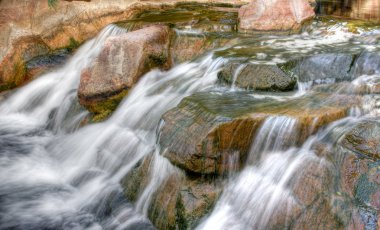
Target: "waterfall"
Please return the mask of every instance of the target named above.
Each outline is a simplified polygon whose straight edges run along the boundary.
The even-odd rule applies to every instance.
[[[331,165],[325,160],[315,155],[313,148],[313,144],[323,140],[329,140],[329,143],[335,143],[359,118],[349,117],[333,123],[324,130],[316,135],[311,137],[299,148],[289,148],[285,150],[278,148],[278,143],[284,143],[285,139],[291,137],[296,131],[291,129],[293,123],[291,119],[279,118],[268,118],[260,130],[268,130],[263,135],[255,140],[251,150],[251,155],[253,150],[261,149],[266,154],[254,164],[248,165],[237,177],[232,179],[219,200],[210,216],[204,219],[197,229],[267,229],[275,226],[277,218],[279,218],[283,227],[288,229],[291,220],[301,207],[296,198],[293,191],[294,186],[297,182],[297,177],[302,174],[303,170],[314,165],[322,170],[331,169]],[[284,135],[273,137],[271,131],[275,131]],[[283,121],[281,127],[278,125],[281,120]],[[268,142],[272,143],[268,149]],[[270,120],[276,120],[272,123],[269,123]],[[338,132],[332,136],[333,131]]]
[[[145,213],[152,194],[161,181],[165,179],[163,168],[172,167],[168,161],[158,154],[159,150],[156,144],[157,127],[162,114],[179,103],[181,99],[195,92],[207,89],[216,82],[218,69],[224,62],[222,58],[214,58],[209,55],[198,61],[180,64],[167,72],[154,70],[147,74],[130,92],[128,96],[109,119],[101,123],[88,125],[81,128],[80,123],[87,114],[78,104],[76,96],[81,70],[88,66],[100,50],[105,39],[110,36],[116,36],[126,31],[115,26],[108,26],[94,39],[84,44],[62,68],[45,75],[9,95],[0,105],[0,142],[2,146],[0,153],[0,229],[9,228],[21,229],[60,228],[86,228],[95,229],[119,227],[147,221],[141,214]],[[140,197],[135,209],[123,196],[119,181],[146,155],[156,152],[152,167],[151,183]]]

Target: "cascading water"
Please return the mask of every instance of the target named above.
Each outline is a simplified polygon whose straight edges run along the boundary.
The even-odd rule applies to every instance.
[[[210,55],[198,62],[180,64],[167,73],[156,71],[150,73],[130,92],[130,96],[123,102],[113,116],[103,123],[95,124],[80,128],[80,123],[87,113],[77,105],[76,92],[81,72],[99,52],[105,39],[110,36],[126,32],[114,26],[109,26],[95,39],[88,42],[80,48],[67,64],[59,70],[45,75],[8,96],[1,104],[1,139],[2,145],[1,154],[0,223],[0,229],[77,228],[118,228],[123,229],[138,222],[143,222],[144,218],[135,212],[131,205],[122,198],[119,181],[139,160],[149,153],[156,151],[156,128],[163,113],[175,105],[184,97],[196,91],[207,89],[216,81],[216,71],[223,62],[221,58],[214,60]],[[145,214],[150,195],[165,177],[165,170],[170,170],[171,165],[162,156],[156,155],[153,165],[152,182],[137,204],[137,210]],[[112,205],[114,219],[109,213]]]
[[[216,83],[218,71],[227,60],[214,54],[222,49],[194,61],[181,64],[166,72],[154,70],[145,75],[129,93],[110,118],[103,122],[82,126],[81,122],[89,114],[78,104],[76,95],[81,71],[89,65],[99,52],[105,39],[110,36],[115,36],[127,32],[115,26],[108,26],[94,39],[83,45],[65,66],[38,79],[8,95],[0,104],[0,229],[133,229],[137,227],[145,229],[154,228],[147,219],[148,211],[154,193],[170,174],[179,169],[161,155],[162,150],[158,144],[162,115],[175,106],[185,97],[197,92],[217,88],[223,93],[224,88],[219,88]],[[351,117],[336,122],[308,139],[300,148],[296,140],[300,136],[298,120],[289,116],[275,115],[265,118],[252,144],[242,172],[228,174],[229,180],[222,195],[210,215],[201,222],[197,229],[267,229],[276,217],[284,223],[284,228],[290,226],[290,220],[300,207],[294,192],[295,175],[309,165],[316,165],[321,168],[330,167],[329,163],[314,153],[313,144],[330,137],[332,130],[345,130],[364,116],[378,115],[375,110],[377,99],[371,95],[364,99],[363,104],[350,109]],[[256,43],[255,48],[262,46],[268,48],[268,53],[256,52],[256,57],[248,61],[255,64],[276,64],[284,62],[288,57],[297,53],[311,54],[333,46],[344,47],[354,35],[336,27],[325,30],[332,36],[324,36],[320,30],[284,37],[269,36],[251,39]],[[133,205],[123,197],[120,180],[141,160],[148,155],[152,156],[149,169],[149,183]],[[298,82],[299,91],[292,94],[271,95],[251,92],[250,97],[265,100],[287,101],[308,94],[313,84],[309,82]],[[365,75],[356,79],[350,86],[364,85],[374,92],[379,75]],[[235,172],[240,169],[235,165],[240,159],[237,151],[228,156],[224,161],[230,171]],[[243,39],[243,43],[225,48],[233,53],[250,46]],[[234,73],[231,93],[235,92],[237,75],[245,68],[244,63]],[[284,216],[277,209],[287,210]],[[192,30],[178,34],[197,33]],[[324,81],[318,83],[329,84],[334,82]],[[358,47],[349,47],[351,51]]]

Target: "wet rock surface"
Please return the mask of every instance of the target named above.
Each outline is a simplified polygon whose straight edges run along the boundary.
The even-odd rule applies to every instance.
[[[345,136],[342,142],[345,148],[347,148],[356,153],[378,160],[380,159],[380,123],[373,121],[367,121],[369,122],[364,122],[356,126],[349,132]]]
[[[47,55],[35,57],[26,63],[27,73],[30,77],[29,78],[37,77],[42,74],[48,72],[48,71],[61,66],[69,59],[71,52],[71,50],[67,49],[62,49]]]
[[[353,66],[352,71],[353,78],[355,78],[359,77],[363,75],[371,75],[380,74],[380,52],[363,52],[363,53],[359,55],[355,62]]]
[[[184,99],[176,108],[167,112],[163,117],[165,123],[162,129],[159,142],[163,150],[163,155],[175,165],[191,172],[206,174],[222,174],[230,168],[224,163],[230,158],[235,160],[231,163],[236,168],[240,168],[246,157],[250,144],[262,122],[267,118],[273,116],[287,116],[297,119],[296,131],[289,142],[300,143],[322,126],[346,116],[349,108],[361,100],[357,97],[352,97],[347,100],[346,96],[339,96],[328,100],[325,95],[316,95],[312,96],[315,103],[310,103],[309,99],[302,98],[281,102],[273,100],[258,100],[247,94],[233,95],[213,93],[199,93]]]
[[[104,110],[113,110],[112,105],[117,104],[131,87],[146,73],[154,68],[168,69],[171,65],[169,48],[171,33],[170,28],[163,26],[151,26],[119,36],[108,38],[102,50],[99,55],[89,68],[83,71],[78,91],[78,96],[81,104],[85,106],[91,111],[95,113],[103,113],[102,107],[106,107]],[[108,108],[108,104],[113,104]]]
[[[298,77],[301,82],[317,81],[337,81],[350,80],[351,78],[350,72],[352,66],[355,59],[355,55],[351,54],[337,54],[332,53],[328,54],[320,54],[309,57],[303,58],[296,62],[292,71]]]
[[[241,88],[246,89],[268,91],[288,91],[293,90],[296,84],[296,79],[292,77],[285,74],[278,66],[274,65],[260,65],[250,64],[228,63],[218,75],[219,79],[231,85]]]
[[[185,174],[178,169],[169,175],[154,193],[148,208],[148,217],[157,229],[186,229],[193,228],[199,223],[200,219],[209,213],[213,207],[222,190],[223,181],[219,179],[201,178]],[[149,155],[137,166],[129,173],[125,176],[122,183],[124,192],[127,198],[131,201],[136,202],[143,191],[148,185],[151,179],[149,164],[151,164],[153,159],[152,155]]]

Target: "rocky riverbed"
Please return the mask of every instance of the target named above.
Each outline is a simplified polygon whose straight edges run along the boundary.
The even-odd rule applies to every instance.
[[[0,150],[0,229],[352,229],[380,229],[380,109],[380,26],[374,10],[368,17],[366,9],[353,5],[351,11],[329,12],[337,3],[333,1],[326,3],[304,0],[211,2],[161,1],[120,1],[60,2],[54,13],[43,0],[31,3],[0,3],[2,16],[8,14],[18,4],[25,8],[33,6],[26,14],[14,14],[12,23],[0,17],[3,30],[1,51]]]

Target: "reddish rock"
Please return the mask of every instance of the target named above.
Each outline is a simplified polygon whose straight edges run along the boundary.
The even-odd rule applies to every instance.
[[[241,7],[239,11],[240,29],[246,30],[267,31],[282,31],[295,30],[300,28],[301,24],[305,21],[314,17],[315,15],[314,11],[310,4],[307,0],[254,0],[249,4]]]
[[[102,50],[91,66],[82,73],[80,84],[78,91],[78,96],[81,104],[85,106],[91,111],[96,113],[103,112],[98,107],[107,102],[109,99],[121,94],[125,95],[125,91],[129,90],[144,74],[157,67],[165,69],[169,68],[171,64],[169,54],[169,48],[171,31],[168,27],[159,25],[145,28],[118,36],[108,38]]]

